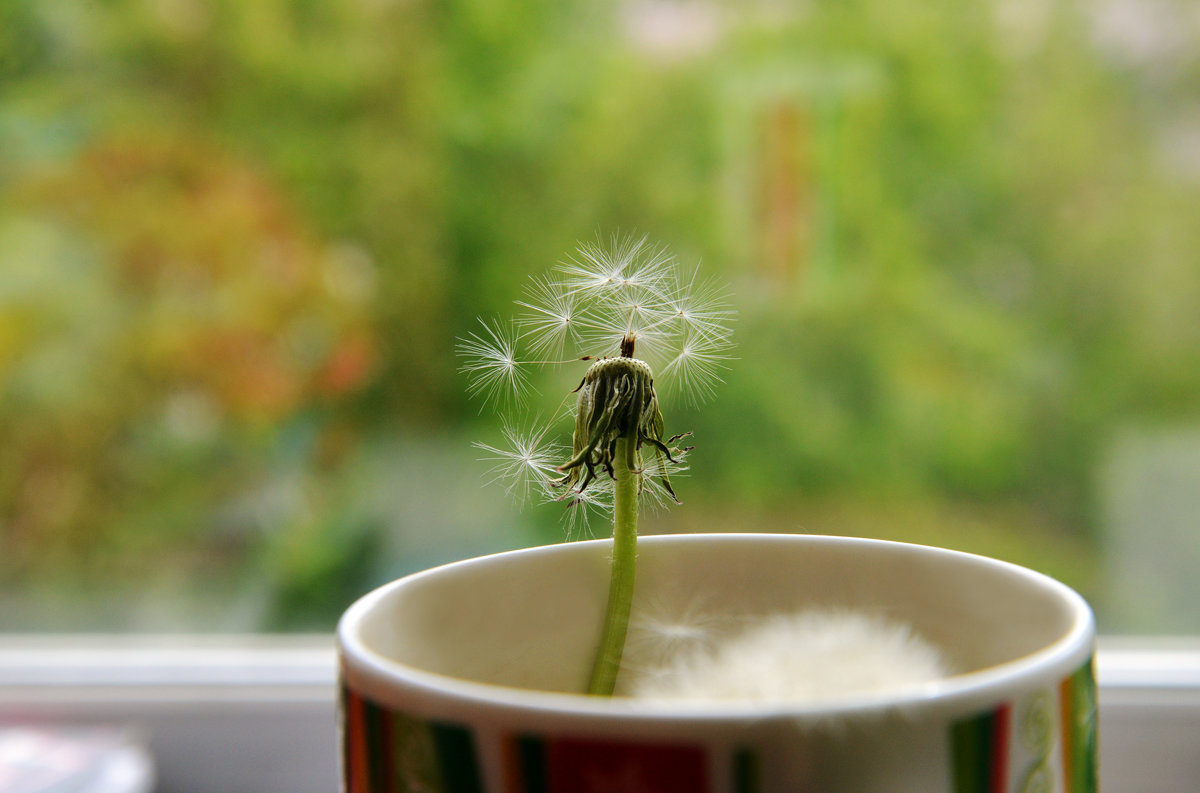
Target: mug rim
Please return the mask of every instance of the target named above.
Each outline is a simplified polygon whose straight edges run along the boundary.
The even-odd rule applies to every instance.
[[[778,533],[694,533],[641,536],[638,542],[652,545],[695,542],[738,543],[793,543],[838,545],[853,544],[956,558],[1022,578],[1064,603],[1071,615],[1070,626],[1060,637],[1032,653],[995,665],[892,692],[851,695],[817,703],[661,700],[595,696],[512,687],[453,677],[395,661],[366,646],[358,630],[376,605],[397,590],[427,578],[517,555],[524,557],[567,552],[583,547],[612,545],[611,538],[520,548],[452,562],[400,577],[363,595],[346,610],[337,626],[340,683],[386,705],[404,705],[416,700],[470,710],[518,712],[537,720],[585,719],[590,722],[691,722],[697,725],[724,722],[758,722],[780,719],[802,722],[840,722],[881,717],[891,713],[932,714],[945,718],[986,709],[1024,692],[1070,676],[1094,656],[1095,616],[1082,596],[1058,580],[1028,568],[986,556],[934,546],[870,538]]]

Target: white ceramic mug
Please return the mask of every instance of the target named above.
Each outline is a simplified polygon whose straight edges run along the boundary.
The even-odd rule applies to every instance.
[[[817,608],[847,609],[906,622],[943,652],[956,674],[913,690],[848,697],[819,705],[675,703],[581,696],[607,595],[609,541],[593,541],[534,548],[459,562],[403,578],[364,596],[347,611],[339,625],[344,786],[348,793],[408,792],[481,793],[644,793],[868,793],[894,791],[929,793],[1093,793],[1096,789],[1096,702],[1092,663],[1095,622],[1081,596],[1050,578],[1011,564],[949,550],[874,540],[779,534],[703,534],[641,537],[634,615],[767,615]]]

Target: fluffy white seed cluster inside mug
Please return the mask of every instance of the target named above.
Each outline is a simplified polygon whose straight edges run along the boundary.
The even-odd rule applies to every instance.
[[[680,649],[663,663],[639,670],[630,687],[633,697],[646,699],[815,703],[862,695],[903,690],[947,677],[950,671],[940,652],[905,624],[858,613],[814,610],[795,614],[774,615],[756,619],[726,637],[694,642]]]

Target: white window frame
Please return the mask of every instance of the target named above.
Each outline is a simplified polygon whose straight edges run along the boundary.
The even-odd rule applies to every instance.
[[[147,742],[156,764],[160,790],[181,793],[239,790],[248,793],[326,793],[337,789],[337,752],[335,730],[336,659],[331,636],[196,637],[62,636],[0,638],[0,722],[46,726],[111,725],[130,727]],[[1106,793],[1195,793],[1200,783],[1200,639],[1101,639],[1097,660],[1100,705],[1101,789]]]

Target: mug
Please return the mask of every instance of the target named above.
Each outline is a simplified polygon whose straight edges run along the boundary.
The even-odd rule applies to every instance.
[[[611,540],[599,540],[533,548],[462,561],[401,578],[364,596],[348,609],[338,627],[343,789],[349,793],[579,793],[622,791],[633,793],[871,793],[889,791],[932,793],[1093,793],[1097,788],[1097,734],[1093,616],[1085,601],[1069,587],[1033,571],[997,560],[939,548],[868,539],[778,534],[696,534],[641,537],[633,621],[693,620],[710,625],[812,609],[834,609],[900,620],[941,651],[953,671],[944,678],[914,687],[854,695],[818,702],[676,702],[582,695],[606,601]]]

